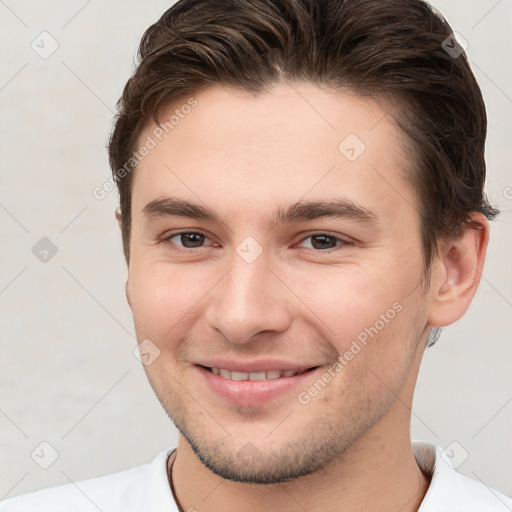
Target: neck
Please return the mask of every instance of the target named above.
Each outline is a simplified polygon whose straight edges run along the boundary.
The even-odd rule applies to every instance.
[[[313,512],[376,510],[383,512],[417,512],[430,483],[420,469],[411,450],[408,425],[391,438],[384,438],[376,432],[369,432],[346,452],[326,467],[311,474],[284,483],[263,485],[238,483],[218,477],[203,465],[192,450],[186,440],[180,435],[176,457],[173,465],[172,476],[176,497],[183,511],[196,510],[203,512],[221,511],[226,512],[242,512],[252,510],[257,503],[259,509],[276,510],[291,512],[306,510]]]

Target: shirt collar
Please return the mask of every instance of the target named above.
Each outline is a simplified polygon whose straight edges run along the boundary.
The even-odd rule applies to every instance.
[[[508,511],[512,510],[506,502],[507,497],[483,484],[473,480],[457,472],[454,468],[449,454],[438,445],[424,441],[412,441],[413,451],[419,466],[425,474],[431,474],[431,482],[419,509],[418,512],[466,512],[475,510],[496,511]]]

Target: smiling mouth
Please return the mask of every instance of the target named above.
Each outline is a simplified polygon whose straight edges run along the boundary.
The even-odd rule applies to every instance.
[[[309,372],[319,368],[319,366],[305,369],[295,370],[292,369],[288,370],[270,370],[251,372],[232,371],[227,369],[198,365],[206,370],[227,380],[242,381],[255,381],[272,380],[291,377]]]

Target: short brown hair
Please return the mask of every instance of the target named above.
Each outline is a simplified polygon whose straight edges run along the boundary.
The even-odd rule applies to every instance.
[[[388,99],[399,107],[392,114],[395,121],[410,138],[411,169],[406,177],[412,182],[420,198],[421,232],[426,268],[430,267],[439,239],[452,235],[470,219],[469,212],[482,212],[490,221],[499,212],[488,203],[483,190],[486,174],[484,151],[487,124],[485,107],[481,92],[464,53],[450,52],[450,48],[459,49],[451,28],[444,18],[425,2],[420,0],[179,0],[145,31],[140,44],[138,66],[124,88],[109,145],[110,165],[120,193],[123,246],[126,259],[129,264],[130,241],[132,172],[136,165],[128,165],[145,125],[152,119],[158,122],[163,109],[212,85],[223,85],[258,94],[283,81],[303,81],[339,91],[351,91],[359,95]]]

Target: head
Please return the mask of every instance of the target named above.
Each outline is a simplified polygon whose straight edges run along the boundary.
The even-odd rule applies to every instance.
[[[484,196],[486,115],[482,95],[464,54],[456,57],[444,50],[453,30],[439,14],[421,0],[249,0],[179,1],[145,32],[139,50],[139,64],[125,87],[109,147],[111,167],[120,192],[119,221],[128,268],[127,297],[133,311],[138,341],[147,340],[159,355],[145,369],[158,398],[202,462],[218,475],[240,481],[274,483],[315,471],[383,429],[409,430],[408,410],[399,404],[411,402],[420,359],[432,328],[451,324],[464,314],[476,290],[488,240],[488,220],[497,214]],[[209,389],[203,368],[222,359],[243,363],[284,360],[306,370],[299,386],[271,400],[227,399]],[[240,455],[249,443],[257,455],[249,467]],[[294,421],[279,423],[290,412]],[[311,392],[320,380],[327,385]]]

